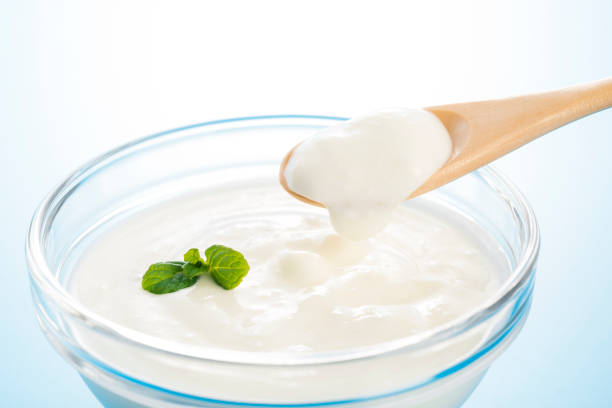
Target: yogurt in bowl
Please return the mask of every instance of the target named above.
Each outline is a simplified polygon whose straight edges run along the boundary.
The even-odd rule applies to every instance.
[[[325,210],[301,204],[284,193],[277,182],[278,163],[288,149],[314,132],[342,119],[304,116],[278,116],[219,121],[167,132],[124,146],[89,163],[60,185],[45,201],[34,216],[27,247],[33,294],[41,327],[52,343],[76,368],[103,404],[114,407],[227,406],[457,407],[468,396],[493,360],[518,332],[529,310],[539,232],[531,209],[514,187],[488,168],[399,206],[386,229],[368,241],[351,241],[337,235],[330,227]],[[179,257],[190,246],[206,247],[217,242],[241,250],[252,267],[240,287],[227,292],[205,277],[192,287],[167,295],[154,295],[140,289],[140,279],[151,262]]]

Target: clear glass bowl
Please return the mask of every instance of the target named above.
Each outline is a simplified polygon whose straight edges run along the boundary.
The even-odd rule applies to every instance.
[[[452,408],[460,406],[478,383],[492,362],[520,331],[530,307],[540,236],[533,211],[519,191],[497,172],[487,167],[416,199],[420,204],[441,206],[478,228],[491,246],[502,253],[506,267],[500,269],[504,283],[495,297],[472,314],[439,328],[384,344],[343,352],[299,354],[236,352],[200,347],[189,347],[138,333],[93,313],[72,297],[67,289],[72,266],[89,237],[132,212],[212,183],[223,183],[224,177],[245,177],[255,171],[276,171],[283,156],[290,148],[320,128],[332,125],[344,118],[298,115],[283,115],[231,119],[204,123],[160,133],[120,147],[87,163],[62,182],[42,203],[34,215],[27,239],[26,253],[38,321],[47,338],[62,356],[75,367],[99,400],[107,407],[310,407],[318,406],[410,408]],[[152,377],[153,372],[165,374],[164,381]]]

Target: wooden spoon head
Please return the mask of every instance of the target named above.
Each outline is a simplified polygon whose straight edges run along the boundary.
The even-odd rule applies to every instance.
[[[320,207],[324,207],[321,203],[317,202],[295,192],[290,189],[287,182],[285,175],[285,171],[288,163],[294,151],[299,145],[299,144],[291,149],[285,156],[282,161],[280,167],[279,176],[280,184],[286,191],[297,199],[306,203]]]
[[[450,110],[442,109],[445,107],[434,107],[432,108],[426,108],[440,119],[450,134],[453,146],[452,152],[450,157],[446,164],[441,168],[407,198],[408,199],[416,197],[434,189],[457,177],[449,173],[448,164],[457,158],[467,143],[468,136],[466,122],[462,116]],[[297,193],[291,190],[287,183],[285,172],[288,163],[299,144],[291,149],[282,160],[279,173],[279,179],[282,186],[287,192],[302,202],[321,207],[325,207],[322,204]]]

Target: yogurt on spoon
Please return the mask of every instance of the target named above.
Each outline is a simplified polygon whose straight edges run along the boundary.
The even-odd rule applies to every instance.
[[[284,175],[288,186],[292,191],[322,204],[328,209],[333,228],[341,235],[352,240],[366,239],[382,230],[388,222],[394,209],[443,165],[449,159],[452,149],[452,142],[448,132],[442,123],[434,114],[422,109],[396,109],[375,112],[322,130],[296,147],[287,164]]]

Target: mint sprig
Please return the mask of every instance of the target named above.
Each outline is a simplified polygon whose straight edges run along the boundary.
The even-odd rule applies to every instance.
[[[184,253],[184,262],[178,261],[171,261],[152,264],[142,278],[142,288],[154,294],[162,294],[171,293],[194,285],[202,275],[209,273],[214,281],[226,290],[234,289],[240,284],[249,271],[249,265],[241,253],[228,247],[220,245],[213,245],[205,251],[206,260],[202,258],[198,249],[193,248]]]

